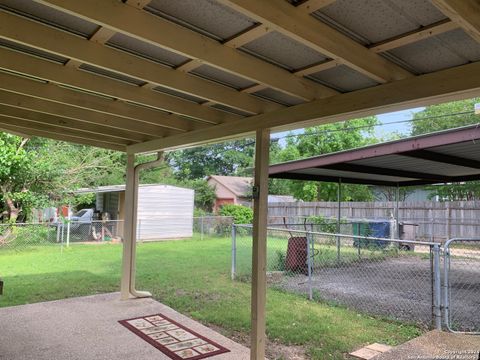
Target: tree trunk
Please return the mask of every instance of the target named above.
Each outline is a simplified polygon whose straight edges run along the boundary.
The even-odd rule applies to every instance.
[[[20,209],[16,207],[14,202],[10,197],[6,196],[5,197],[5,202],[8,208],[9,214],[9,222],[14,223],[15,223],[17,219],[20,212]]]

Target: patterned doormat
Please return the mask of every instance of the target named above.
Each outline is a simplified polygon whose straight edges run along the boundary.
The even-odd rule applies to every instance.
[[[157,314],[123,320],[118,322],[158,349],[172,359],[177,360],[185,359],[194,360],[202,359],[231,351],[201,335],[178,323],[162,314]]]

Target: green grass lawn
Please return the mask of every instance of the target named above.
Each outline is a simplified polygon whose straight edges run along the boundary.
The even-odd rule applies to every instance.
[[[157,300],[204,323],[219,326],[226,335],[237,333],[248,333],[250,324],[250,284],[230,280],[230,239],[207,239],[202,241],[196,238],[191,240],[174,241],[139,244],[137,266],[137,289],[151,291]],[[115,244],[98,245],[74,245],[62,252],[55,246],[35,248],[20,252],[0,251],[0,273],[5,282],[4,296],[0,297],[0,306],[7,306],[115,291],[119,289],[121,259],[121,245]],[[394,345],[405,341],[419,334],[420,330],[414,326],[375,318],[339,307],[307,301],[304,297],[269,288],[267,296],[267,334],[270,340],[280,344],[302,346],[311,359],[344,359],[346,353],[364,344],[378,342]]]

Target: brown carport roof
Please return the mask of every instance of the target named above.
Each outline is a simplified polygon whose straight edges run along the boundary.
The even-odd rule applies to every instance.
[[[347,183],[394,186],[407,186],[476,180],[480,179],[480,128],[475,125],[380,144],[351,150],[334,153],[301,160],[283,163],[270,166],[269,174],[271,178],[341,182]]]

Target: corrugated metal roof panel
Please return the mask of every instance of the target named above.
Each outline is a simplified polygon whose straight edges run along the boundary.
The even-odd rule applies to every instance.
[[[308,168],[303,170],[293,171],[291,173],[301,174],[305,174],[330,177],[353,178],[358,179],[372,180],[372,175],[370,174],[345,171],[324,169],[325,168]],[[387,181],[391,182],[404,181],[415,180],[414,178],[410,178],[395,176],[379,175],[375,175],[374,180],[381,181]]]
[[[132,85],[141,86],[147,83],[142,80],[131,77],[124,75],[108,70],[87,64],[83,64],[78,68],[98,75],[104,76],[109,78],[127,83]]]
[[[267,88],[256,92],[251,95],[253,95],[269,100],[285,105],[289,106],[293,105],[297,105],[306,102],[301,99],[289,95],[271,88]]]
[[[364,75],[344,65],[340,65],[333,68],[309,75],[308,77],[327,86],[332,87],[340,91],[345,92],[352,91],[377,85],[378,83]]]
[[[120,33],[116,33],[110,38],[106,44],[110,46],[148,59],[154,61],[173,67],[178,66],[189,60],[189,58],[150,44]]]
[[[277,32],[273,31],[247,44],[240,48],[255,56],[260,57],[268,61],[279,65],[290,70],[300,69],[310,65],[324,61],[327,59],[324,55],[300,43]]]
[[[394,155],[384,156],[350,162],[353,164],[358,164],[378,167],[395,170],[396,169],[426,173],[430,173],[438,175],[449,176],[460,176],[478,173],[478,170],[450,164],[442,163],[440,167],[438,162],[427,160],[404,156]]]
[[[250,116],[251,114],[231,107],[220,104],[215,104],[210,106],[212,107],[223,111],[237,115],[244,116]]]
[[[17,43],[4,39],[0,39],[0,47],[2,47],[17,51],[47,60],[62,64],[65,64],[69,59],[64,57],[34,48]]]
[[[194,102],[198,104],[205,102],[206,100],[202,98],[187,94],[168,88],[162,86],[158,86],[153,88],[153,90],[168,94],[169,95],[175,96],[183,99],[186,100]]]
[[[213,0],[183,0],[179,1],[163,0],[152,0],[144,9],[160,16],[162,16],[198,31],[218,40],[224,40],[232,37],[237,34],[254,25],[255,21]]]
[[[443,45],[448,48],[453,52],[460,55],[464,58],[469,61],[480,61],[480,43],[477,42],[471,37],[461,29],[457,29],[452,31],[441,34],[436,37]]]
[[[85,37],[89,37],[95,33],[99,26],[96,24],[82,19],[30,0],[1,0],[0,7],[18,14],[62,29]]]
[[[427,0],[365,0],[361,1],[341,0],[337,0],[328,6],[312,14],[325,21],[325,16],[332,20],[329,25],[337,23],[371,43],[379,42],[436,22],[446,18],[442,13]]]
[[[459,156],[464,158],[473,160],[480,161],[480,143],[474,142],[467,142],[465,143],[461,143],[449,145],[443,145],[445,146],[431,148],[431,150],[439,153],[448,155]]]
[[[395,49],[389,51],[389,53],[407,63],[420,73],[428,73],[468,63],[470,61],[466,57],[466,55],[454,50],[443,42],[445,35],[442,37],[437,36],[420,41]],[[447,39],[451,39],[451,35],[447,35]],[[461,47],[457,44],[457,48],[461,51]]]
[[[247,88],[254,85],[255,83],[249,80],[216,68],[208,65],[201,65],[200,67],[196,68],[192,71],[190,73],[212,81],[220,83],[227,86],[232,87],[238,90],[240,89]]]

